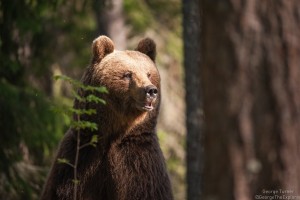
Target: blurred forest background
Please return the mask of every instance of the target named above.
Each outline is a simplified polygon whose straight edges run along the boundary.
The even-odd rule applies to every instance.
[[[93,39],[102,34],[108,35],[115,43],[117,49],[134,49],[140,39],[147,36],[153,38],[157,44],[157,61],[162,79],[163,100],[158,129],[158,134],[168,165],[177,199],[184,199],[185,193],[184,134],[185,136],[184,117],[183,82],[181,24],[181,0],[166,1],[162,0],[145,0],[141,1],[129,0],[95,0],[91,1],[83,0],[53,0],[49,1],[35,0],[1,0],[0,7],[1,54],[0,87],[0,199],[38,199],[55,151],[60,140],[68,127],[68,118],[54,112],[53,108],[62,105],[72,105],[69,85],[59,81],[54,81],[53,76],[63,74],[79,80],[91,60],[91,46]]]
[[[158,134],[170,174],[176,200],[197,200],[201,199],[228,200],[275,199],[274,190],[278,194],[277,199],[283,198],[300,199],[300,19],[300,5],[298,0],[213,0],[95,0],[91,1],[83,0],[0,0],[0,62],[0,199],[38,199],[58,143],[69,126],[68,118],[55,112],[54,108],[64,105],[72,105],[70,86],[62,82],[55,82],[52,76],[63,74],[78,80],[89,63],[91,54],[91,41],[101,34],[109,35],[115,43],[117,49],[134,49],[140,39],[146,36],[153,38],[157,44],[157,63],[161,75],[163,96],[158,127]]]

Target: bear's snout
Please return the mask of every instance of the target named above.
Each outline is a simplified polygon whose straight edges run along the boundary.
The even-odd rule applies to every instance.
[[[157,87],[151,84],[151,85],[146,86],[142,87],[137,90],[133,90],[135,91],[139,91],[138,93],[134,93],[133,96],[134,101],[135,99],[135,105],[139,110],[144,111],[149,111],[153,110],[154,106],[154,102],[155,103],[158,96],[158,91]]]
[[[147,99],[151,99],[151,100],[156,98],[158,93],[157,87],[153,86],[155,85],[150,85],[146,87],[145,86],[145,91]]]
[[[150,111],[154,109],[153,104],[156,100],[158,94],[158,90],[156,86],[152,85],[149,85],[143,88],[144,89],[144,93],[143,98],[144,98],[142,105],[142,110],[146,111]]]

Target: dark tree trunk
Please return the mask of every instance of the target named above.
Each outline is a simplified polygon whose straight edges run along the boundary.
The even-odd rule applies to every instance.
[[[123,11],[123,0],[95,0],[94,3],[94,9],[96,17],[96,19],[98,27],[98,34],[103,35],[105,35],[109,37],[114,41],[115,47],[118,50],[122,50],[126,49],[127,41],[127,33],[126,31],[124,18]]]
[[[204,98],[205,123],[206,129],[204,142],[205,146],[204,186],[203,195],[205,199],[228,199],[247,200],[256,199],[255,195],[265,195],[272,196],[263,192],[273,190],[277,191],[279,196],[283,196],[280,190],[291,190],[290,196],[300,195],[300,104],[300,5],[298,0],[266,0],[262,1],[248,0],[227,0],[219,1],[203,0],[202,8],[204,12],[203,19],[203,39],[202,48],[204,61],[201,69]]]
[[[201,139],[202,131],[202,112],[200,88],[200,71],[199,67],[200,63],[200,19],[199,0],[182,0],[183,10],[183,20],[184,52],[185,79],[186,93],[186,109],[187,145],[186,161],[187,163],[187,200],[196,200],[200,199],[201,193],[201,189],[202,151]]]

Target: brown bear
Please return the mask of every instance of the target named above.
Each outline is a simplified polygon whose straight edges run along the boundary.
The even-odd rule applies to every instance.
[[[140,41],[135,51],[115,51],[113,42],[107,36],[99,36],[92,44],[93,57],[90,65],[83,76],[82,81],[85,85],[104,86],[109,90],[107,94],[102,93],[96,94],[106,101],[106,105],[87,102],[74,101],[74,107],[82,109],[97,109],[97,114],[89,116],[79,116],[84,120],[95,122],[98,126],[97,132],[84,129],[80,130],[80,139],[81,145],[87,143],[95,133],[100,137],[96,147],[90,146],[81,149],[79,153],[77,170],[77,175],[79,182],[77,192],[77,199],[86,200],[166,200],[173,199],[171,187],[163,155],[161,151],[156,133],[156,127],[161,97],[160,88],[160,76],[155,64],[156,46],[153,40],[147,38]],[[64,158],[74,164],[77,144],[76,130],[70,128],[62,140],[55,160],[41,196],[41,200],[69,200],[74,199],[74,171],[71,166],[56,162],[57,158]],[[89,93],[85,91],[79,90],[78,94],[85,97]]]

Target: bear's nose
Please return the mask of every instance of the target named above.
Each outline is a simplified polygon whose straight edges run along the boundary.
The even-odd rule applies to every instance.
[[[157,88],[153,85],[150,85],[146,87],[145,90],[147,97],[156,98],[158,92]]]

